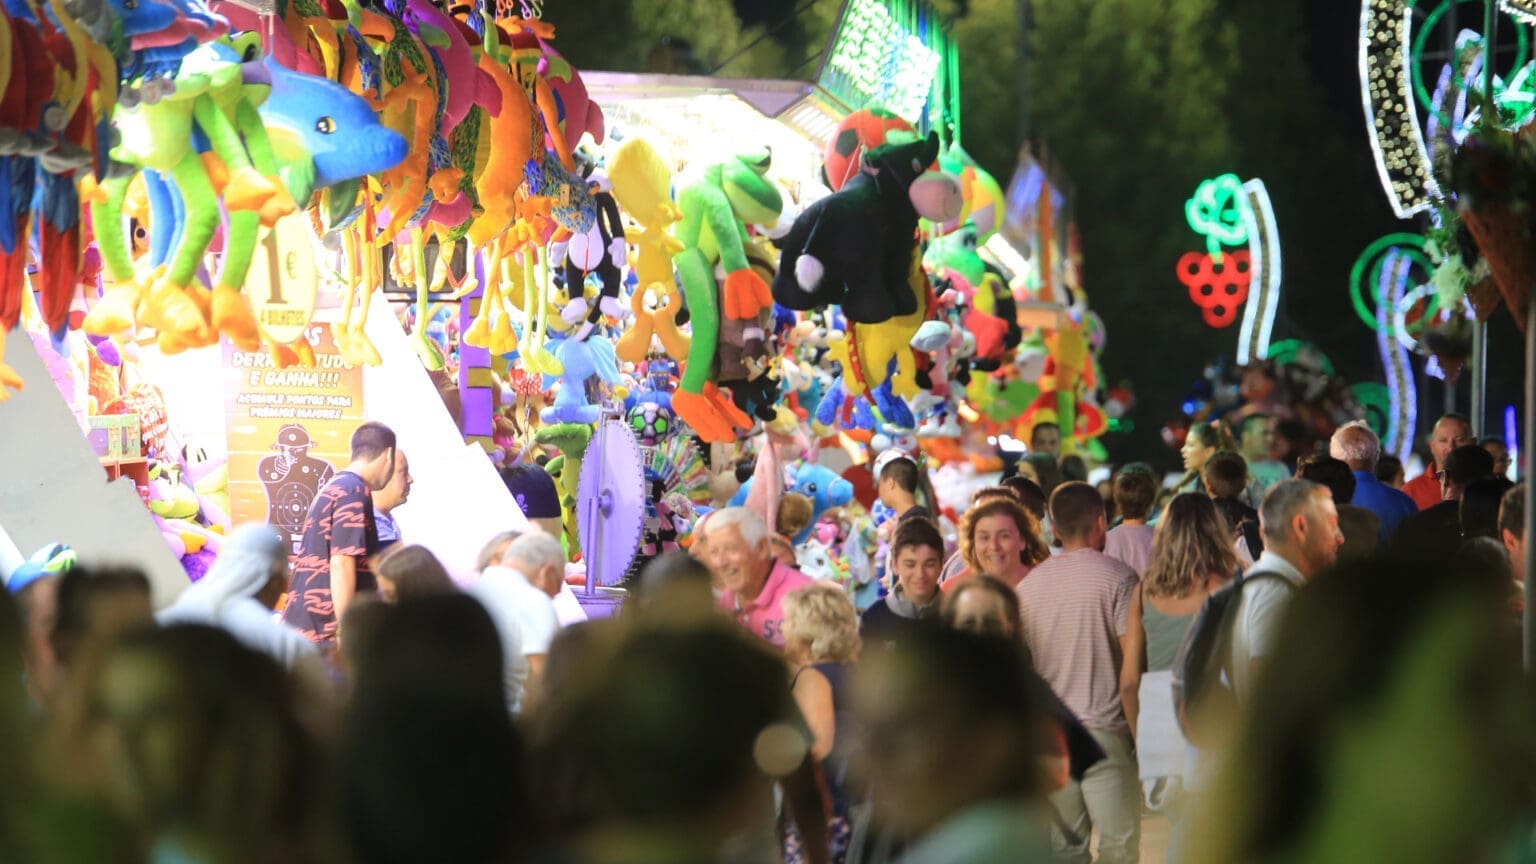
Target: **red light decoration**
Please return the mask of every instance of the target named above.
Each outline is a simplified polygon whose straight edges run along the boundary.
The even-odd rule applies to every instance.
[[[1225,328],[1235,323],[1238,311],[1246,300],[1252,275],[1249,250],[1223,252],[1221,263],[1215,262],[1209,253],[1191,251],[1181,257],[1177,269],[1179,280],[1188,288],[1190,299],[1201,308],[1207,325],[1213,328]]]

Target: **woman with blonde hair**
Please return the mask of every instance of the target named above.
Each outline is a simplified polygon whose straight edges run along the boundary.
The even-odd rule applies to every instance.
[[[845,862],[852,831],[848,812],[863,799],[849,787],[848,773],[849,755],[852,751],[852,721],[846,683],[861,648],[858,613],[844,589],[828,583],[816,583],[787,594],[783,600],[785,651],[792,673],[791,687],[795,701],[812,734],[811,755],[824,773],[830,819],[828,827],[832,864]],[[806,860],[796,827],[786,822],[782,831],[786,864],[794,864]]]
[[[960,527],[960,551],[969,569],[945,583],[945,592],[950,593],[971,574],[992,576],[1011,588],[1016,588],[1033,567],[1049,557],[1051,552],[1043,539],[1039,523],[1030,511],[1012,497],[995,497],[973,506],[964,514]]]
[[[1121,673],[1121,699],[1136,742],[1141,778],[1148,785],[1154,808],[1181,789],[1186,745],[1178,726],[1171,692],[1174,661],[1186,634],[1207,596],[1224,585],[1237,571],[1239,565],[1227,525],[1208,496],[1185,492],[1172,499],[1154,536],[1150,561],[1143,581],[1133,591],[1127,630],[1127,647]]]

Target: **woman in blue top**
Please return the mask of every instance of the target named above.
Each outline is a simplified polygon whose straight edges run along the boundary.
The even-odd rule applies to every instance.
[[[830,862],[840,864],[846,860],[851,832],[849,809],[865,797],[849,785],[848,764],[855,732],[845,683],[861,648],[858,614],[846,592],[831,583],[817,583],[787,594],[783,601],[785,650],[792,672],[792,689],[795,700],[812,736],[811,754],[824,774],[828,797]],[[805,859],[796,827],[785,819],[782,832],[786,864],[798,864]]]

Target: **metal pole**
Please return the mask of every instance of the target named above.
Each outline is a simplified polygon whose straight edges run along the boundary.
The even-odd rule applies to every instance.
[[[1484,38],[1483,87],[1485,101],[1485,108],[1482,114],[1483,123],[1491,128],[1497,125],[1499,120],[1494,100],[1494,69],[1496,57],[1498,20],[1497,15],[1498,0],[1485,0],[1483,36]]]
[[[1480,439],[1484,433],[1487,343],[1487,324],[1478,320],[1473,325],[1473,337],[1471,361],[1471,373],[1470,416],[1473,437]]]
[[[1478,321],[1473,324],[1473,341],[1471,361],[1470,400],[1471,427],[1473,436],[1480,439],[1483,435],[1486,391],[1486,350],[1487,328],[1484,322]],[[1483,90],[1486,101],[1482,119],[1486,128],[1495,128],[1499,121],[1495,100],[1494,77],[1497,44],[1498,0],[1485,0],[1484,22]]]
[[[1529,454],[1532,440],[1536,440],[1536,395],[1531,392],[1531,383],[1536,380],[1536,303],[1529,303],[1525,330],[1526,350],[1524,382],[1525,414],[1521,454],[1525,459],[1527,468],[1523,477],[1525,496],[1523,535],[1524,539],[1524,570],[1527,585],[1536,569],[1536,529],[1536,489],[1530,468],[1536,462]],[[1527,672],[1536,671],[1536,605],[1528,596],[1524,612],[1524,646]]]

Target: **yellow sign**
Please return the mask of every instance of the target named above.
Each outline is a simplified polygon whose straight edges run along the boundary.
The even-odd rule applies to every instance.
[[[252,302],[258,323],[264,335],[277,343],[288,344],[303,335],[314,316],[319,284],[314,234],[306,211],[298,211],[279,220],[272,229],[263,231],[246,278],[245,289]]]
[[[361,368],[346,366],[337,350],[328,327],[314,323],[299,333],[311,343],[316,359],[315,368],[276,368],[267,353],[239,351],[226,340],[223,344],[230,507],[234,524],[265,522],[281,530],[293,545],[298,542],[311,503],[325,483],[350,461],[350,436],[363,419],[363,374]]]

